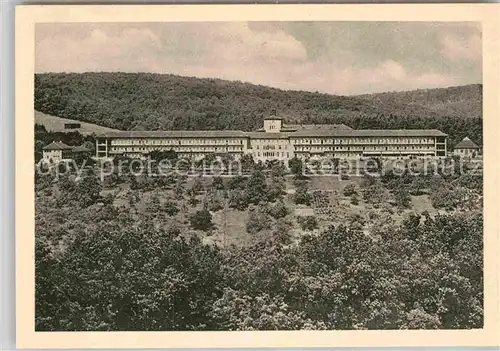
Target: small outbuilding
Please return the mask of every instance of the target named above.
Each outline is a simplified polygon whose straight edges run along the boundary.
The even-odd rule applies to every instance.
[[[51,164],[58,163],[64,160],[71,159],[73,147],[67,145],[62,142],[58,142],[54,141],[43,148],[43,160]]]
[[[475,158],[479,156],[480,151],[480,147],[476,144],[470,139],[470,138],[466,137],[461,141],[455,145],[453,153],[458,156],[465,158]]]

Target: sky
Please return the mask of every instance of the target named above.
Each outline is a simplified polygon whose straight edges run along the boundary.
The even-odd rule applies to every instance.
[[[165,23],[46,23],[36,25],[35,72],[149,72],[236,80],[291,90],[303,90],[345,95],[453,86],[482,82],[482,45],[480,24],[472,22],[207,22],[187,22]]]

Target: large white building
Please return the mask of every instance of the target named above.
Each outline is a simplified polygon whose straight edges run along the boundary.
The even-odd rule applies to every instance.
[[[280,160],[286,161],[296,156],[302,159],[383,157],[400,158],[447,157],[447,135],[439,130],[432,129],[418,130],[414,129],[396,130],[355,130],[343,124],[325,125],[286,125],[281,118],[269,117],[264,120],[263,128],[256,131],[248,132],[233,130],[209,131],[129,131],[109,132],[96,136],[96,158],[107,158],[119,155],[131,157],[145,157],[154,150],[164,151],[173,150],[181,157],[200,159],[209,154],[231,154],[235,160],[245,154],[251,154],[255,161]]]

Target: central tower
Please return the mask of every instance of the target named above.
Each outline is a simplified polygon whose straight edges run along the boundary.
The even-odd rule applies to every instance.
[[[277,117],[273,115],[264,119],[264,131],[267,133],[278,133],[281,131],[282,125],[282,118]]]

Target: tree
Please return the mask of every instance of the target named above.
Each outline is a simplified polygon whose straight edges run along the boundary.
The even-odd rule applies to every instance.
[[[297,222],[299,223],[303,231],[304,230],[310,231],[316,229],[317,229],[318,226],[316,218],[313,216],[298,216],[297,218]]]
[[[309,206],[311,203],[312,197],[310,193],[308,192],[307,183],[303,182],[300,182],[296,189],[295,196],[295,203],[298,204],[303,204]]]
[[[179,209],[174,201],[168,200],[163,204],[162,209],[167,215],[172,216],[176,215],[179,211]]]
[[[252,204],[258,204],[261,202],[265,202],[268,196],[267,191],[268,191],[265,177],[262,171],[258,170],[254,170],[247,181],[245,192],[245,196],[248,202]]]
[[[221,195],[218,191],[212,190],[208,192],[207,193],[205,197],[205,207],[210,211],[215,212],[220,210],[224,208],[224,201]]]
[[[365,186],[363,190],[363,197],[366,202],[371,204],[378,205],[383,202],[387,199],[387,193],[386,189],[382,187],[382,185],[378,182],[374,181],[372,184],[372,182],[366,183],[370,185],[365,185]]]
[[[270,215],[277,219],[285,217],[288,215],[289,211],[282,199],[280,200],[273,205],[271,205],[269,211]]]
[[[190,192],[195,195],[196,195],[205,190],[203,182],[203,178],[201,177],[202,176],[194,178],[194,179]]]
[[[351,204],[356,206],[359,205],[359,198],[357,194],[358,193],[354,193],[354,195],[353,193],[350,199]]]
[[[250,154],[245,154],[241,156],[240,161],[242,167],[242,171],[246,173],[252,172],[255,168],[255,162],[252,155]]]
[[[272,202],[286,194],[285,189],[286,188],[285,181],[283,177],[276,176],[272,176],[269,180],[267,187],[267,200]]]
[[[178,175],[176,179],[175,184],[174,190],[177,196],[180,197],[184,194],[187,176],[183,175]]]
[[[284,300],[283,296],[272,297],[268,294],[260,294],[254,297],[246,295],[242,292],[228,288],[224,290],[220,299],[215,302],[211,315],[220,327],[220,330],[236,330],[240,331],[263,330],[286,330],[309,329],[326,329],[324,324],[313,321],[304,317],[304,313],[293,311]]]
[[[290,159],[288,164],[291,171],[291,172],[297,176],[301,176],[303,173],[303,163],[300,159],[295,156],[294,157]]]
[[[229,192],[229,196],[228,203],[229,207],[232,208],[242,211],[248,208],[249,203],[248,202],[244,192],[240,190],[232,190]]]
[[[59,201],[62,206],[74,203],[78,204],[79,207],[84,208],[94,204],[101,198],[100,193],[102,189],[102,185],[94,175],[82,177],[79,181],[73,180],[66,176],[66,177],[61,178],[58,185],[61,192],[59,199]]]
[[[213,177],[212,184],[212,188],[215,190],[223,190],[225,189],[222,178],[220,177]]]
[[[35,154],[34,159],[35,157],[35,163],[38,163],[43,157],[43,148],[45,145],[43,141],[39,140],[35,140]]]
[[[81,145],[88,150],[91,156],[95,155],[96,152],[95,147],[95,143],[91,141],[87,140]]]
[[[354,196],[352,195],[357,195],[357,189],[355,184],[354,183],[350,183],[345,186],[343,192],[344,196],[349,197]]]
[[[400,186],[393,190],[396,203],[398,207],[405,208],[409,208],[411,203],[411,198],[409,193],[405,186]]]
[[[212,222],[212,216],[208,210],[204,209],[198,211],[190,217],[190,221],[191,225],[192,228],[198,230],[207,231],[213,228],[214,224]]]
[[[280,218],[276,223],[272,233],[273,239],[277,241],[279,244],[286,245],[290,244],[292,241],[291,233],[290,233],[292,228],[292,224],[286,220],[282,218]]]
[[[270,219],[266,212],[262,208],[258,207],[256,208],[251,208],[249,212],[249,216],[246,224],[246,228],[247,232],[251,234],[255,234],[265,229],[270,229]]]
[[[96,203],[100,198],[100,194],[102,187],[99,181],[96,177],[92,176],[88,176],[83,178],[80,182],[78,182],[75,191],[74,197],[81,207],[86,207]]]
[[[243,177],[239,175],[230,178],[228,182],[228,188],[231,190],[236,189],[240,189],[242,190],[246,188],[246,178]]]
[[[151,196],[147,205],[147,210],[152,213],[155,214],[160,212],[161,210],[161,205],[158,196],[152,195],[154,196]]]
[[[430,314],[424,311],[421,307],[417,305],[417,308],[413,309],[406,314],[406,320],[403,329],[420,329],[418,330],[427,329],[438,329],[441,327],[441,323],[439,317],[435,315]]]
[[[434,207],[437,208],[444,208],[452,210],[458,207],[464,203],[465,194],[461,186],[443,181],[439,183],[439,185],[434,186],[430,194],[430,198]]]

